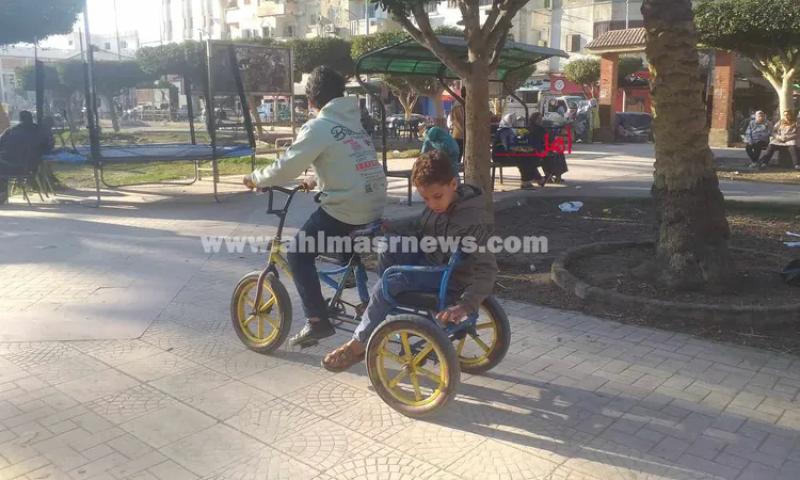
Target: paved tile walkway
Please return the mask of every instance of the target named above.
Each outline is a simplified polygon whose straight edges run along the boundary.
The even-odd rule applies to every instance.
[[[199,234],[269,234],[260,201],[232,199],[210,207],[207,199],[154,206],[130,204],[124,209],[49,208],[36,211],[9,209],[1,211],[0,276],[0,480],[67,479],[328,479],[551,479],[555,480],[658,479],[800,479],[800,360],[794,357],[709,342],[669,332],[623,325],[581,314],[504,301],[512,322],[513,338],[509,355],[499,367],[485,376],[463,375],[458,397],[440,417],[416,422],[393,412],[371,391],[363,366],[334,376],[318,367],[322,354],[345,339],[341,334],[308,351],[284,349],[269,357],[244,350],[229,324],[229,294],[239,277],[263,263],[262,253],[205,255],[199,247]],[[301,210],[289,220],[295,226],[308,212]]]

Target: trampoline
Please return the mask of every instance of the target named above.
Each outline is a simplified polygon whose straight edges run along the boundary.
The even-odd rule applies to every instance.
[[[219,202],[218,191],[219,174],[218,159],[250,157],[251,167],[255,168],[256,141],[248,96],[284,95],[293,98],[292,53],[291,48],[267,46],[208,40],[205,45],[204,58],[198,62],[203,71],[201,78],[190,78],[189,74],[182,75],[189,122],[189,143],[101,145],[98,111],[98,100],[94,76],[93,48],[86,49],[82,58],[84,65],[86,116],[90,145],[73,146],[59,149],[44,157],[44,161],[77,165],[91,165],[94,171],[97,205],[101,203],[101,183],[110,188],[120,187],[106,183],[103,173],[105,165],[189,161],[194,162],[194,178],[184,185],[195,183],[200,177],[200,161],[211,161],[211,167],[214,198]],[[215,96],[233,98],[241,107],[242,123],[219,123],[216,118]],[[205,105],[205,126],[210,140],[209,144],[198,144],[196,140],[192,97],[195,84],[200,86],[197,96],[203,98]],[[219,128],[243,128],[247,135],[247,143],[222,139],[217,136]],[[45,65],[36,60],[36,88],[37,106],[43,105]],[[84,43],[91,46],[88,18],[88,12],[84,12]]]

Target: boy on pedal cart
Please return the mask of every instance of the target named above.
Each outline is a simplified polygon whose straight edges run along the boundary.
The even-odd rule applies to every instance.
[[[361,226],[380,219],[386,202],[386,178],[369,134],[362,128],[360,111],[356,97],[344,97],[345,79],[332,69],[323,66],[313,69],[306,86],[309,108],[319,110],[317,117],[304,124],[294,142],[283,157],[271,166],[255,171],[244,177],[243,182],[250,189],[267,187],[290,183],[313,164],[317,180],[303,182],[305,189],[313,189],[318,181],[320,193],[320,206],[301,228],[295,245],[301,245],[300,235],[316,241],[320,233],[326,238],[344,236]],[[307,319],[305,326],[290,342],[294,345],[302,345],[333,335],[335,331],[328,318],[327,306],[323,297],[315,263],[316,255],[325,253],[323,244],[302,250],[289,252],[287,258]]]
[[[442,266],[447,264],[452,251],[445,251],[459,244],[464,245],[469,242],[476,247],[484,246],[492,230],[481,190],[468,184],[458,184],[451,162],[442,152],[433,151],[419,156],[412,169],[412,181],[427,205],[421,216],[408,222],[387,223],[384,228],[388,233],[417,237],[419,246],[426,242],[422,238],[429,237],[436,241],[436,248],[426,253],[419,249],[409,252],[395,252],[392,245],[401,245],[405,242],[388,240],[388,251],[379,256],[379,276],[392,265]],[[494,254],[477,249],[469,253],[455,267],[448,289],[457,299],[454,304],[436,315],[437,321],[458,323],[477,310],[486,297],[492,294],[497,268]],[[322,361],[323,367],[334,372],[346,370],[364,358],[367,342],[371,334],[384,320],[393,307],[384,296],[383,283],[379,281],[372,289],[368,305],[350,341],[326,355]],[[442,273],[402,271],[393,273],[387,280],[388,292],[393,298],[402,292],[414,291],[437,292],[442,278]]]

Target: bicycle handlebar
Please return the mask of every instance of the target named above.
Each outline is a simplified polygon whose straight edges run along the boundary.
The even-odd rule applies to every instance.
[[[272,186],[259,189],[260,192],[264,193],[268,193],[268,208],[267,213],[281,216],[285,215],[295,193],[303,188],[299,186],[292,188],[288,188],[277,186]],[[273,208],[274,191],[275,191],[289,195],[285,203],[281,209]]]

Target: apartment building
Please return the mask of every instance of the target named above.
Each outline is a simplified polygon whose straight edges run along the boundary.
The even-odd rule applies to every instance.
[[[535,41],[529,42],[564,50],[572,57],[584,56],[584,48],[592,39],[610,30],[625,29],[626,25],[633,28],[642,26],[641,1],[628,0],[532,0],[529,4],[529,30],[536,33],[530,34]],[[548,63],[548,71],[559,72],[568,59],[553,58]]]

